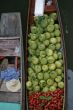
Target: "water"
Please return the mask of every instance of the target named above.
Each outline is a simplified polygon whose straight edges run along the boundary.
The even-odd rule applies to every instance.
[[[73,108],[73,48],[72,50],[73,44],[73,21],[72,23],[73,19],[73,13],[72,15],[73,11],[73,1],[72,0],[68,1],[70,0],[63,0],[65,1],[59,0],[58,1],[60,10],[62,21],[64,31],[65,39],[66,52],[67,58],[68,69],[69,67],[68,71],[67,75],[68,73],[68,106],[67,110],[72,110]]]
[[[70,0],[63,0],[65,1],[59,0],[58,1],[60,10],[62,21],[64,31],[65,39],[66,50],[67,54],[67,58],[68,68],[71,68],[69,69],[73,70],[73,48],[72,50],[73,44],[73,1],[72,0],[68,1]]]
[[[69,69],[68,70],[68,110],[72,110],[73,106],[73,71]]]

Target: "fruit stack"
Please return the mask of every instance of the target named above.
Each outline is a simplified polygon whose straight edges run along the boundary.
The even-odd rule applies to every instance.
[[[64,69],[63,52],[61,50],[62,46],[61,39],[61,33],[59,24],[57,18],[57,13],[52,13],[48,15],[46,14],[45,14],[42,16],[34,17],[34,21],[31,27],[30,32],[28,36],[28,81],[26,83],[27,90],[29,91],[29,106],[30,110],[58,110],[62,110],[64,95]],[[36,97],[35,103],[36,101],[37,105],[42,102],[37,103],[39,99],[45,103],[42,104],[41,103],[42,108],[38,107],[37,109],[36,106],[32,105],[33,107],[31,107],[31,104],[32,94],[36,94],[34,95],[33,96],[33,101],[38,92],[38,94],[40,94],[41,99],[37,98]],[[50,103],[53,103],[52,101],[54,97],[55,94],[53,93],[57,93],[58,96],[58,92],[55,91],[60,91],[61,95],[59,93],[59,97],[56,96],[55,101],[57,102],[53,104],[53,108],[49,107],[51,105]],[[44,104],[46,105],[47,102],[48,104],[49,102],[49,106],[48,105],[47,109],[44,108]],[[47,96],[45,95],[49,93],[52,96],[47,95]],[[60,106],[58,105],[58,101],[60,105]],[[59,108],[57,108],[58,106],[59,106]],[[47,98],[50,97],[52,98]],[[43,101],[47,101],[45,102]],[[57,106],[56,105],[57,103]]]

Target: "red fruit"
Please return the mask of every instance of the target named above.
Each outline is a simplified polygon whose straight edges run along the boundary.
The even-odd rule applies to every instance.
[[[29,95],[28,99],[29,97],[28,101],[29,99],[29,106],[30,110],[62,110],[63,102],[63,96],[62,95],[64,94],[64,90],[60,89],[55,90],[57,91],[44,93],[39,92],[33,93],[30,95]],[[52,99],[48,101],[49,100],[43,99],[38,98],[41,96],[45,96],[46,98],[50,96],[52,96]]]

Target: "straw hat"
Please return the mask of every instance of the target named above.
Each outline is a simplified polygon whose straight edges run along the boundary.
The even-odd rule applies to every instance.
[[[19,80],[18,78],[18,80],[14,79],[11,80],[6,82],[6,86],[8,90],[12,92],[16,92],[21,89],[21,84]]]

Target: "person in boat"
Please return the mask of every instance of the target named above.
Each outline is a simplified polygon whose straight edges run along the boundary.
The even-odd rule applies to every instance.
[[[0,76],[1,79],[6,81],[6,86],[9,91],[14,92],[18,92],[16,91],[20,90],[21,86],[20,80],[19,79],[20,73],[15,67],[15,58],[13,57],[8,57],[8,62],[7,67],[1,70],[0,74],[1,78]]]

